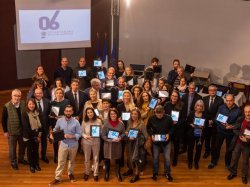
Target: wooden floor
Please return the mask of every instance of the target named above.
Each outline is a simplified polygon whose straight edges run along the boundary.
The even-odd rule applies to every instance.
[[[75,176],[78,182],[72,183],[68,180],[66,170],[63,175],[63,182],[57,186],[81,186],[90,187],[98,185],[100,187],[106,187],[129,186],[137,187],[142,186],[146,187],[173,186],[186,186],[199,187],[222,186],[232,187],[239,186],[243,186],[241,181],[240,170],[239,166],[239,176],[232,181],[228,181],[226,177],[228,173],[224,166],[224,146],[218,166],[211,170],[206,169],[211,157],[205,160],[201,158],[199,170],[192,169],[190,171],[187,167],[187,155],[185,154],[180,155],[179,162],[177,167],[172,167],[172,175],[174,179],[174,182],[170,183],[163,176],[159,176],[157,182],[156,182],[151,179],[152,171],[152,165],[151,158],[139,182],[133,184],[129,183],[129,178],[124,178],[123,182],[118,183],[114,174],[114,170],[111,169],[111,178],[109,182],[105,182],[103,179],[103,169],[100,170],[100,178],[99,182],[94,182],[92,175],[87,183],[82,179],[84,166],[84,162],[83,155],[77,155],[75,171]],[[8,146],[7,141],[3,135],[2,127],[0,130],[0,187],[7,186],[24,187],[31,186],[35,187],[40,186],[47,186],[50,181],[54,179],[54,173],[57,165],[53,163],[52,158],[53,160],[52,146],[48,144],[48,157],[50,161],[49,165],[41,161],[40,162],[42,171],[34,173],[35,174],[30,173],[28,166],[19,165],[19,170],[15,171],[11,168],[8,156]],[[0,117],[2,113],[2,106],[9,100],[11,95],[9,91],[0,92]],[[163,174],[163,162],[161,158],[161,165],[159,174]],[[122,168],[122,172],[126,171],[126,168]],[[23,96],[27,96],[24,93]]]

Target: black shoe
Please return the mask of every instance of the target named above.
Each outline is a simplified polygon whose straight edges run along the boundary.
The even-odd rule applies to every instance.
[[[248,180],[247,176],[243,176],[245,177],[242,177],[242,182],[243,184],[247,184],[248,182]]]
[[[131,178],[130,183],[134,183],[139,180],[139,175],[135,175]]]
[[[153,174],[152,179],[155,181],[157,181],[157,175],[155,174]]]
[[[209,152],[205,152],[203,156],[203,159],[205,159],[209,157],[210,153]]]
[[[35,168],[31,166],[30,165],[30,169],[31,173],[35,173]]]
[[[83,178],[86,182],[88,180],[89,176],[90,175],[84,174]]]
[[[188,163],[188,169],[192,169],[192,163]]]
[[[173,167],[177,166],[177,160],[175,158],[172,162],[172,166],[175,166]]]
[[[98,181],[98,176],[94,176],[94,181],[98,182],[96,181]]]
[[[165,177],[169,180],[167,181],[172,182],[173,181],[173,177],[169,174],[166,174]]]
[[[38,165],[34,168],[36,169],[34,170],[41,171],[41,169],[39,165]]]
[[[14,163],[11,163],[11,167],[15,170],[18,170],[18,164],[16,162],[12,162]]]
[[[109,173],[110,172],[106,171],[105,172],[104,180],[107,181],[109,180]]]
[[[216,165],[212,163],[211,162],[208,166],[208,169],[213,169]]]
[[[76,180],[73,174],[69,174],[71,175],[68,175],[68,177],[71,183],[72,182],[76,182]]]
[[[226,177],[228,178],[226,179],[231,180],[237,176],[236,174],[231,174]]]
[[[24,165],[29,165],[29,162],[26,160],[18,160],[18,163],[20,163]]]
[[[123,173],[123,176],[129,176],[133,174],[133,170],[130,170],[130,168],[127,172]]]
[[[58,158],[56,157],[54,157],[54,163],[58,164],[56,163],[58,163]]]
[[[195,169],[199,169],[199,164],[197,163],[195,163],[194,167]]]
[[[179,154],[182,154],[186,152],[186,149],[181,149],[179,152]]]
[[[48,158],[46,157],[42,157],[42,159],[41,160],[48,164],[49,162]]]
[[[122,182],[122,178],[120,172],[118,172],[117,171],[116,176],[119,182]]]

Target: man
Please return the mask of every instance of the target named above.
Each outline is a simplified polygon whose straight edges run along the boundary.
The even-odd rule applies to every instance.
[[[215,144],[216,140],[217,128],[215,122],[215,120],[218,109],[224,102],[222,98],[216,95],[217,89],[218,88],[214,85],[210,85],[208,88],[208,91],[209,95],[204,97],[203,99],[205,107],[205,111],[207,115],[208,125],[209,126],[205,126],[204,130],[205,146],[205,152],[203,156],[204,159],[208,157],[210,153],[214,151]]]
[[[78,66],[73,69],[73,74],[72,78],[77,78],[79,81],[79,89],[82,91],[89,87],[90,87],[90,80],[91,80],[93,76],[93,71],[92,73],[91,68],[87,67],[86,66],[86,61],[84,57],[80,57],[78,64]]]
[[[64,110],[64,117],[61,118],[57,120],[55,128],[54,127],[53,132],[60,131],[58,130],[63,130],[64,132],[64,137],[65,139],[60,142],[60,144],[58,154],[58,165],[55,172],[56,174],[55,178],[51,183],[50,181],[49,185],[53,185],[57,184],[61,182],[61,178],[64,168],[66,164],[67,160],[69,160],[68,167],[68,176],[71,182],[75,182],[74,172],[75,158],[77,153],[78,147],[78,141],[81,136],[82,131],[81,128],[79,121],[72,117],[74,110],[73,112],[73,108],[71,105],[67,105]],[[53,139],[53,134],[51,134],[51,138]]]
[[[62,57],[61,62],[61,66],[57,68],[56,69],[54,73],[54,80],[59,77],[63,79],[61,80],[65,81],[63,82],[69,86],[71,82],[71,79],[73,71],[71,67],[68,66],[68,62],[69,63],[67,58],[66,57]]]
[[[181,78],[185,77],[184,78],[186,79],[187,83],[189,83],[191,79],[191,75],[187,74],[189,73],[184,72],[184,68],[181,66],[179,67],[177,67],[177,75],[173,80],[172,78],[172,82],[168,83],[174,87],[172,88],[175,88],[179,86]]]
[[[42,126],[41,146],[41,158],[45,163],[49,163],[49,161],[46,155],[47,151],[47,141],[49,130],[49,122],[48,115],[50,114],[50,110],[51,106],[50,105],[50,101],[46,98],[43,97],[43,90],[39,88],[38,88],[34,90],[34,95],[38,110],[39,110],[40,117],[40,121]]]
[[[173,179],[170,173],[170,160],[171,144],[170,140],[173,133],[173,123],[172,118],[168,115],[164,114],[164,110],[163,106],[159,105],[158,105],[155,110],[155,115],[151,116],[148,121],[147,126],[147,131],[153,142],[153,174],[152,179],[156,181],[157,179],[159,167],[159,156],[161,148],[163,150],[164,158],[164,172],[165,176],[170,182],[174,180]],[[163,139],[159,141],[156,137],[160,136],[158,135],[163,136]]]
[[[84,90],[84,91],[87,95],[88,97],[88,101],[90,99],[89,96],[89,90],[92,88],[96,90],[97,92],[97,98],[100,99],[101,97],[101,81],[99,79],[95,78],[93,78],[90,83],[91,83],[91,87]]]
[[[237,176],[237,171],[238,163],[242,152],[242,183],[247,185],[248,181],[249,159],[250,151],[250,133],[249,135],[250,129],[250,106],[249,104],[244,107],[244,111],[245,117],[244,117],[240,120],[238,125],[239,127],[238,129],[234,131],[236,139],[236,145],[234,149],[233,154],[232,161],[229,169],[230,173],[226,179],[231,180]]]
[[[9,147],[9,155],[11,162],[11,166],[14,170],[18,170],[18,163],[21,163],[26,165],[29,163],[24,159],[25,151],[25,146],[23,140],[23,135],[22,116],[25,111],[25,102],[21,100],[21,91],[17,89],[13,89],[11,97],[12,95],[11,101],[8,102],[4,105],[2,115],[2,125],[4,133],[4,136],[8,139]],[[18,161],[17,158],[16,151],[17,147],[17,143],[19,148],[18,151]]]
[[[172,85],[172,84],[178,75],[177,70],[180,66],[180,60],[178,59],[174,59],[173,62],[173,67],[174,69],[169,72],[167,78],[167,83],[171,85]]]
[[[72,79],[71,84],[71,90],[65,93],[65,98],[69,100],[71,105],[73,108],[74,112],[73,116],[77,118],[75,119],[78,119],[81,125],[83,110],[85,103],[88,99],[87,95],[83,91],[79,90],[79,80],[77,79]]]
[[[126,86],[125,77],[119,77],[117,80],[117,85],[116,87],[112,87],[111,90],[111,98],[112,106],[115,107],[119,104],[122,103],[122,98],[120,98],[118,97],[119,91],[123,91],[126,90]],[[102,91],[103,92],[105,92],[103,88]],[[108,92],[108,90],[105,91]]]
[[[196,86],[194,82],[190,82],[188,88],[188,93],[184,95],[183,94],[182,101],[184,103],[183,110],[185,116],[188,116],[190,112],[194,110],[195,103],[199,100],[203,98],[198,94],[195,91]],[[184,135],[183,140],[180,141],[183,143],[182,149],[181,147],[180,153],[182,153],[186,152],[187,144],[186,138],[187,140],[186,132],[187,132],[185,128],[184,130]],[[179,71],[179,68],[178,69]],[[185,126],[186,128],[186,125]]]
[[[208,169],[212,169],[216,166],[220,156],[220,151],[223,143],[225,139],[226,141],[225,164],[226,168],[229,168],[231,161],[232,153],[232,149],[230,149],[230,146],[234,135],[233,131],[236,127],[236,123],[237,121],[242,115],[240,108],[236,105],[234,101],[234,96],[231,94],[227,94],[225,104],[221,105],[218,110],[217,115],[221,114],[221,115],[229,117],[225,123],[220,122],[216,120],[217,130],[216,140],[215,149],[212,155],[211,159],[211,163],[208,165]]]

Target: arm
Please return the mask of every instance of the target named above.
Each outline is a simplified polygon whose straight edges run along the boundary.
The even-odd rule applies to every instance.
[[[8,134],[7,122],[8,118],[8,114],[6,106],[3,107],[2,116],[2,126],[5,136]]]
[[[101,136],[104,141],[108,142],[112,142],[113,141],[107,138],[108,129],[106,125],[104,123],[104,125],[102,129]]]

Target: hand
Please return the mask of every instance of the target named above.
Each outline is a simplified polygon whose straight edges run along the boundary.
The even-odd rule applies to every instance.
[[[227,125],[225,128],[229,130],[229,129],[233,129],[235,127],[232,125]]]
[[[239,136],[240,140],[243,142],[247,142],[247,138],[244,136]]]
[[[53,134],[51,132],[50,136],[50,140],[51,138],[53,141],[54,137],[53,139]]]
[[[177,123],[177,121],[173,121],[173,125],[176,125]]]
[[[41,141],[41,137],[37,137],[36,139],[37,143],[40,143]]]
[[[154,136],[152,134],[151,138],[153,142],[155,141]]]
[[[94,139],[90,136],[86,136],[86,139],[90,141],[90,140]]]
[[[209,120],[209,125],[212,126],[213,124],[213,120]]]
[[[190,125],[193,129],[195,127],[194,124],[190,124]]]
[[[75,138],[74,137],[74,135],[70,134],[66,134],[63,136],[67,139]]]
[[[5,132],[4,135],[6,138],[9,138],[9,133],[7,132]]]
[[[131,137],[128,139],[133,140],[135,139]]]
[[[79,121],[79,117],[77,116],[74,118]]]
[[[166,141],[170,140],[169,139],[169,134],[166,134]]]
[[[118,139],[113,139],[112,142],[120,142],[121,138],[121,137],[116,138]]]

